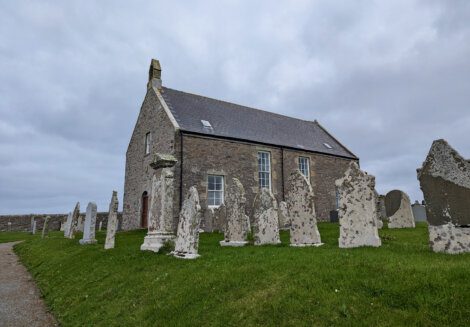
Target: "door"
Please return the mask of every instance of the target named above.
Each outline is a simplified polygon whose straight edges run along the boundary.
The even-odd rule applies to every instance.
[[[148,195],[146,191],[142,194],[142,202],[141,221],[141,227],[143,228],[147,228],[148,226]]]

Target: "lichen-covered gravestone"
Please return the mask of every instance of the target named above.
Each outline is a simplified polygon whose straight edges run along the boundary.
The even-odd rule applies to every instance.
[[[225,200],[226,206],[226,224],[224,236],[224,240],[219,242],[221,246],[242,246],[248,243],[247,238],[250,228],[250,224],[249,217],[246,215],[245,210],[246,201],[244,188],[240,181],[236,178],[232,178],[232,182],[228,190],[228,193]]]
[[[75,236],[75,232],[77,231],[79,222],[80,210],[80,204],[78,201],[71,216],[70,225],[68,226],[68,230],[66,230],[66,234],[65,237],[71,239],[73,239]]]
[[[314,202],[314,194],[310,184],[303,174],[301,174],[299,170],[295,170],[290,174],[287,184],[287,204],[290,220],[290,246],[322,246],[320,234],[317,227],[317,223]]]
[[[190,189],[187,197],[184,202],[180,213],[176,239],[175,244],[175,249],[171,254],[177,258],[192,259],[199,257],[198,251],[199,239],[199,230],[201,219],[201,207],[199,203],[199,196],[196,187],[192,186]]]
[[[426,204],[426,213],[428,225],[430,247],[433,251],[454,254],[466,252],[470,252],[470,163],[466,160],[443,139],[434,141],[427,157],[418,173],[418,177]]]
[[[97,211],[97,206],[94,202],[90,202],[87,207],[86,212],[86,216],[84,225],[83,238],[78,242],[83,245],[88,244],[93,244],[97,242],[97,241],[95,237],[96,219]]]
[[[411,203],[409,198],[407,194],[402,191],[398,190],[393,190],[388,192],[385,198],[385,202],[386,212],[388,219],[388,228],[414,228],[415,224],[413,215],[411,207]]]
[[[285,229],[289,229],[290,225],[290,220],[289,216],[287,203],[284,201],[280,201],[279,204],[278,212],[279,224],[279,228],[284,230]]]
[[[152,179],[152,191],[150,201],[148,232],[141,247],[141,250],[148,250],[158,252],[165,243],[175,237],[173,230],[173,207],[174,185],[174,176],[172,170],[169,168],[162,169],[159,179],[155,174]]]
[[[117,215],[119,202],[118,201],[117,195],[117,191],[113,191],[112,196],[112,198],[109,206],[109,210],[107,226],[107,230],[105,243],[104,248],[107,249],[113,249],[115,246],[115,235],[117,230],[118,224]]]
[[[70,233],[70,228],[72,220],[72,212],[69,212],[66,219],[63,223],[61,227],[61,231],[65,232],[64,233],[64,237],[68,237],[69,231]]]
[[[382,229],[383,227],[383,221],[387,219],[385,205],[385,196],[381,195],[376,191],[374,192],[376,196],[377,221],[377,225],[378,229]]]
[[[339,210],[338,212],[340,227],[339,248],[351,248],[365,246],[370,246],[377,247],[381,245],[381,241],[378,234],[377,219],[377,201],[375,189],[375,177],[360,170],[357,162],[351,162],[343,178],[339,179],[335,183],[339,193]]]
[[[253,209],[253,225],[254,243],[255,245],[274,244],[280,244],[279,230],[278,209],[277,201],[270,191],[264,187],[255,197]]]
[[[42,233],[41,237],[43,240],[45,236],[48,231],[49,226],[49,222],[51,218],[50,216],[46,216],[44,220]]]

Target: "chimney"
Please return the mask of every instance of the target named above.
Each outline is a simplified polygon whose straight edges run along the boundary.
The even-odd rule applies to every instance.
[[[158,89],[162,89],[161,71],[161,67],[159,61],[155,59],[151,59],[151,64],[149,70],[149,78],[147,86],[149,88],[154,87]]]

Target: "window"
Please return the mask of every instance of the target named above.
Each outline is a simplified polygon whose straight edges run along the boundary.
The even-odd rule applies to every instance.
[[[258,160],[259,182],[259,186],[260,188],[264,188],[271,189],[271,174],[270,153],[268,152],[258,152]]]
[[[147,134],[146,132],[145,139],[145,154],[149,154],[150,153],[151,143],[151,134],[149,131]]]
[[[308,181],[309,177],[309,158],[305,157],[299,157],[298,161],[299,167],[300,172],[307,178]]]
[[[208,206],[211,207],[217,207],[224,203],[224,178],[223,176],[215,175],[208,175]]]
[[[333,148],[330,144],[326,143],[323,143],[324,146],[329,149],[333,149]]]

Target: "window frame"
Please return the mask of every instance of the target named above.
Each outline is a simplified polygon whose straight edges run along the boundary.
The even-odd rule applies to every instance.
[[[259,189],[267,188],[268,190],[272,191],[272,171],[271,156],[271,152],[267,151],[258,151],[258,179]],[[261,176],[265,174],[267,174],[268,178],[267,179],[267,183],[268,183],[267,187],[262,185],[262,180],[266,180],[266,178]],[[263,166],[262,158],[263,154],[267,156],[263,159],[268,159],[266,160]],[[261,168],[267,167],[265,166],[269,166],[268,167],[267,171],[266,169],[262,170]]]
[[[298,158],[298,168],[302,175],[303,175],[308,179],[306,180],[310,181],[310,157],[300,156]],[[301,168],[305,163],[306,165],[306,175],[302,170],[302,168]],[[304,164],[303,162],[302,164],[302,160],[305,160]]]
[[[207,204],[208,208],[217,208],[224,204],[225,198],[225,176],[223,175],[209,174],[207,176]],[[216,186],[215,189],[210,189],[210,185],[209,179],[212,177],[217,178],[221,178],[221,189],[218,191]],[[210,204],[210,195],[209,195],[212,191],[214,194],[219,193],[220,193],[220,204]],[[214,182],[214,186],[220,183]],[[218,197],[214,197],[215,200]]]
[[[151,148],[152,136],[151,132],[147,132],[145,135],[144,142],[144,153],[145,155],[149,155],[151,151]]]

